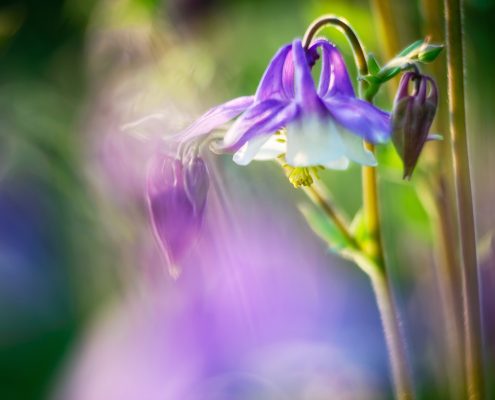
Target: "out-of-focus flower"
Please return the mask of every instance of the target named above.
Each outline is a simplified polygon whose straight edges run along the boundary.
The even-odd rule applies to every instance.
[[[345,169],[351,160],[364,165],[377,165],[372,153],[364,149],[362,139],[378,144],[387,141],[390,136],[390,116],[367,102],[356,98],[343,58],[335,46],[323,39],[318,39],[306,51],[299,39],[281,48],[271,61],[263,77],[254,97],[239,98],[213,108],[178,136],[186,141],[209,132],[243,112],[227,132],[220,147],[224,151],[234,151],[234,162],[244,166],[254,160],[265,160],[283,156],[288,165],[294,167],[306,167],[323,166],[336,169]],[[322,67],[317,91],[311,74],[311,68],[319,56],[317,49],[321,49]]]
[[[135,280],[132,290],[101,314],[77,348],[62,375],[54,399],[67,400],[212,400],[363,399],[386,399],[386,378],[387,364],[378,315],[364,280],[352,281],[356,277],[351,270],[329,262],[326,246],[312,238],[301,224],[301,216],[282,203],[288,192],[275,190],[279,180],[272,176],[261,177],[257,185],[274,189],[268,202],[259,201],[259,193],[251,190],[240,191],[237,180],[227,174],[218,177],[213,165],[209,164],[211,178],[202,236],[193,252],[182,261],[183,273],[175,283],[167,279]],[[141,264],[150,263],[149,268],[160,268],[161,264],[154,251]],[[231,196],[226,216],[224,190]],[[215,183],[216,179],[225,184],[221,187]],[[287,248],[289,236],[294,243]]]
[[[174,274],[178,273],[177,264],[194,243],[198,237],[202,222],[209,183],[207,168],[203,160],[195,155],[188,155],[181,159],[165,155],[156,155],[150,162],[147,181],[147,196],[152,226],[156,238],[164,254],[168,259],[170,271]]]
[[[438,99],[437,86],[432,78],[415,72],[409,72],[403,75],[394,103],[394,107],[392,117],[392,139],[397,151],[404,163],[404,168],[403,179],[410,179],[424,145],[429,140],[437,140],[441,137],[437,135],[429,135],[429,131],[435,115],[438,103]],[[410,95],[410,84],[414,84],[414,89]]]

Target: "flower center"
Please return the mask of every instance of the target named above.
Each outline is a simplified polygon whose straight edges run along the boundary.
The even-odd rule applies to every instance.
[[[314,183],[315,179],[319,179],[319,171],[324,169],[324,166],[301,167],[295,167],[290,165],[286,163],[285,158],[286,157],[280,156],[280,160],[285,173],[291,184],[296,188],[307,187]]]

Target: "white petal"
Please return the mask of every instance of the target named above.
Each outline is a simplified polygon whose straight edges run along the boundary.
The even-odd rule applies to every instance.
[[[287,128],[287,161],[289,165],[302,167],[307,166],[326,165],[339,159],[345,155],[345,146],[338,131],[337,126],[329,119],[307,118],[295,124],[290,124]]]
[[[342,140],[345,146],[345,153],[348,158],[353,161],[362,165],[375,166],[378,164],[373,153],[366,149],[364,147],[363,139],[356,135],[342,128],[341,127],[340,133]]]
[[[326,168],[337,170],[344,170],[348,168],[350,163],[349,159],[345,156],[338,159],[328,163],[324,165]]]
[[[271,135],[268,141],[264,143],[261,148],[255,156],[254,159],[259,161],[272,160],[280,155],[285,153],[287,147],[285,138],[280,135]]]
[[[248,165],[255,157],[261,149],[266,142],[270,139],[271,135],[263,136],[256,137],[252,139],[247,142],[234,154],[233,159],[234,162],[240,165]]]

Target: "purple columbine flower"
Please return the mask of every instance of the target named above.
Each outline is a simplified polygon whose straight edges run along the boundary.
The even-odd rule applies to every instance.
[[[403,179],[410,179],[424,145],[429,140],[437,140],[441,137],[437,135],[429,135],[429,131],[435,115],[438,103],[438,92],[436,84],[432,78],[415,72],[408,72],[402,77],[394,103],[394,107],[392,117],[392,139],[398,153],[402,159],[404,164],[404,168]],[[411,83],[415,84],[413,90],[410,95]]]
[[[197,156],[190,154],[181,159],[161,154],[155,156],[150,162],[148,169],[147,186],[147,196],[150,214],[154,235],[168,262],[171,273],[176,275],[178,264],[199,236],[202,223],[209,182],[207,169],[203,160]]]
[[[254,159],[261,160],[271,159],[283,155],[290,166],[299,167],[323,166],[336,169],[345,169],[351,160],[366,165],[377,165],[372,153],[364,149],[362,139],[376,144],[387,141],[390,136],[390,116],[367,102],[356,98],[343,58],[335,46],[324,39],[318,39],[306,51],[303,47],[301,41],[297,39],[291,44],[282,47],[270,62],[254,97],[242,97],[213,108],[180,134],[181,140],[188,140],[207,133],[242,113],[225,135],[220,149],[234,153],[234,161],[244,166]],[[319,56],[317,50],[321,50],[322,66],[317,90],[311,74],[311,67]]]

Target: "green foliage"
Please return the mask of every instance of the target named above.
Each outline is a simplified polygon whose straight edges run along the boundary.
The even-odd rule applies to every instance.
[[[361,208],[355,215],[351,224],[350,229],[351,233],[354,237],[357,243],[361,244],[367,241],[369,237],[368,231],[367,231],[364,217],[364,213]]]
[[[417,63],[429,63],[435,60],[439,55],[443,49],[443,45],[434,44],[430,44],[427,39],[415,41],[405,48],[395,57],[384,66],[380,68],[378,63],[372,54],[368,55],[368,66],[369,74],[360,78],[364,80],[369,84],[365,94],[366,99],[373,98],[383,84],[393,78],[402,71],[409,69],[414,68]]]

